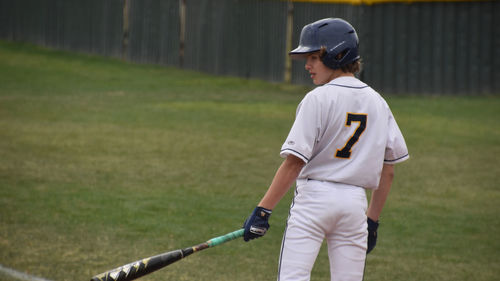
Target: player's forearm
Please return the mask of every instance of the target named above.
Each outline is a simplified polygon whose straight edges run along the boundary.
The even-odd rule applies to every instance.
[[[390,190],[394,176],[394,166],[390,165],[384,164],[380,181],[379,186],[377,190],[373,191],[369,206],[367,213],[368,217],[375,221],[378,221],[381,213],[384,206]]]
[[[289,155],[279,168],[269,188],[259,204],[259,206],[272,210],[286,193],[296,179],[305,163],[295,156]]]

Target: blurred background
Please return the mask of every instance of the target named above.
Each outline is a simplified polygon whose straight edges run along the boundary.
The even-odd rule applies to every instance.
[[[216,74],[308,85],[310,81],[304,70],[302,62],[290,61],[286,54],[293,47],[297,45],[302,27],[310,22],[327,17],[339,17],[351,22],[359,33],[361,53],[365,66],[360,78],[382,92],[391,94],[480,95],[500,92],[500,1],[375,0],[319,0],[315,1],[239,0],[0,0],[0,39],[29,42],[48,47],[121,58],[128,61],[174,66]]]

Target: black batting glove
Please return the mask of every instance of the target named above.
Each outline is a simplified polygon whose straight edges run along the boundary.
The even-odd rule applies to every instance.
[[[378,220],[377,223],[368,217],[367,219],[368,227],[368,241],[367,254],[371,252],[375,246],[377,241],[377,231],[379,224]]]
[[[256,207],[250,216],[246,220],[243,226],[244,230],[244,241],[248,242],[248,241],[265,235],[270,226],[268,220],[272,212],[271,210],[266,209],[262,207]]]

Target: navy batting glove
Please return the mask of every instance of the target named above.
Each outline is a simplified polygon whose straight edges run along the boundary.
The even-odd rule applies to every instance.
[[[260,207],[256,207],[250,216],[246,220],[243,227],[245,231],[244,232],[244,241],[248,242],[248,241],[265,235],[270,226],[268,220],[272,212],[273,211]]]
[[[378,221],[376,222],[371,219],[368,216],[367,220],[368,226],[368,241],[367,254],[371,252],[375,246],[377,241],[377,230],[379,225]]]

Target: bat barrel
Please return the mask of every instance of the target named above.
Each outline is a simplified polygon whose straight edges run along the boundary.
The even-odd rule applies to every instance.
[[[130,281],[148,274],[153,272],[170,264],[181,259],[185,256],[182,250],[173,251],[155,256],[131,263],[123,266],[95,276],[90,281]]]

